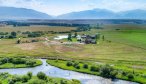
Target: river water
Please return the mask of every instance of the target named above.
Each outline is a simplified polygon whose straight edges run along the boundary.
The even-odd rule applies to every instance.
[[[39,59],[44,63],[41,65],[36,67],[30,68],[25,68],[9,69],[0,69],[0,72],[7,72],[11,74],[15,74],[22,75],[28,73],[26,72],[31,72],[35,75],[39,72],[41,71],[45,73],[46,75],[54,77],[57,77],[69,79],[75,79],[80,80],[82,84],[137,84],[139,83],[132,82],[121,80],[111,81],[110,79],[106,79],[101,77],[87,74],[80,73],[72,71],[71,71],[60,69],[56,67],[50,65],[46,63],[46,59]]]

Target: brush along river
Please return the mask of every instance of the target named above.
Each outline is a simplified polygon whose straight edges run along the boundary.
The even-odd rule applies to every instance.
[[[138,84],[138,83],[127,81],[116,79],[118,80],[112,81],[109,79],[108,79],[101,77],[92,75],[86,74],[81,73],[67,70],[60,69],[56,67],[50,65],[46,63],[46,59],[39,59],[41,60],[43,64],[39,66],[30,68],[25,68],[9,69],[0,69],[0,72],[7,72],[11,74],[23,75],[27,73],[28,72],[32,72],[35,76],[39,71],[40,73],[40,71],[45,73],[46,75],[54,77],[57,77],[69,79],[76,79],[80,81],[81,81],[82,84]]]

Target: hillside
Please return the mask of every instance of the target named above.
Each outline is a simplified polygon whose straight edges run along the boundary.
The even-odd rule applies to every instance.
[[[47,14],[40,12],[30,9],[22,8],[7,7],[0,7],[0,19],[49,19],[52,17]]]
[[[146,10],[141,10],[139,9],[126,11],[120,12],[114,12],[109,10],[103,9],[95,9],[91,10],[88,10],[76,12],[73,12],[66,14],[61,15],[56,18],[63,19],[146,19]]]

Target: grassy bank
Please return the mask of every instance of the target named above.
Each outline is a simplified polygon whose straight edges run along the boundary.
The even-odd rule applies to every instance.
[[[41,60],[32,59],[20,58],[0,58],[0,69],[4,69],[13,68],[25,68],[38,66],[42,64]]]
[[[33,76],[31,72],[29,72],[25,75],[11,75],[7,73],[0,73],[0,84],[79,84],[81,83],[77,80],[71,79],[73,80],[62,79],[64,78],[57,78],[45,76],[47,75],[42,72],[40,72],[36,75],[38,76]]]
[[[118,69],[114,66],[107,66],[103,64],[99,64],[91,62],[76,61],[72,61],[56,60],[47,60],[47,63],[54,66],[58,67],[62,69],[75,71],[89,74],[96,75],[108,78],[114,79],[116,78],[126,80],[140,83],[145,84],[146,82],[145,78],[146,79],[141,73],[133,72],[135,71],[131,72],[126,69],[122,69],[118,68]]]

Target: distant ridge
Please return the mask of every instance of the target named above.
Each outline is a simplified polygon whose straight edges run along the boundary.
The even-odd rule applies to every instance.
[[[146,10],[142,10],[138,9],[134,10],[126,11],[116,13],[112,11],[104,9],[95,9],[91,10],[88,10],[76,12],[73,12],[66,14],[61,15],[56,18],[63,19],[146,19]]]
[[[45,13],[39,12],[35,10],[23,8],[7,7],[0,7],[0,20],[13,20],[17,19],[15,20],[28,19],[146,19],[146,10],[141,10],[139,9],[126,11],[120,12],[115,13],[115,12],[109,10],[103,9],[98,9],[88,10],[76,12],[73,12],[65,14],[60,15],[55,17],[47,14]]]
[[[30,9],[22,8],[8,7],[0,7],[0,19],[48,19],[52,18],[50,15],[40,12]]]

